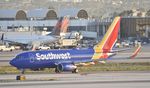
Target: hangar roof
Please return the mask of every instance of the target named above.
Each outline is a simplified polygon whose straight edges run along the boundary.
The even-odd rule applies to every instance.
[[[40,18],[38,17],[42,18],[46,17],[46,15],[48,11],[48,9],[30,9],[32,10],[28,10],[27,13],[27,17],[30,17],[28,18],[33,17],[37,17]]]
[[[51,18],[52,17],[53,18],[57,18],[57,15],[55,10],[49,9],[45,9],[41,8],[43,9],[36,9],[28,10],[27,13],[27,17],[30,18]],[[49,17],[50,15],[51,17]]]
[[[75,8],[63,8],[59,10],[58,13],[58,17],[61,17],[69,15],[71,17],[77,17],[77,15],[80,10],[81,9]]]
[[[87,19],[88,18],[88,14],[86,10],[77,8],[63,8],[59,10],[58,13],[58,17],[68,16],[73,17],[83,18]]]
[[[57,11],[57,14],[56,11],[52,9],[47,9],[41,8],[39,9],[32,9],[27,11],[21,10],[5,9],[3,10],[2,8],[0,11],[0,18],[7,18],[22,19],[20,20],[28,18],[33,18],[48,19],[54,19],[58,17],[69,16],[74,18],[75,17],[84,18],[88,18],[88,14],[87,11],[83,10],[84,9],[74,8],[62,8]]]

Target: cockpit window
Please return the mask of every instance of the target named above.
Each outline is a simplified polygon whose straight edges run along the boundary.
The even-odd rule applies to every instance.
[[[20,57],[20,56],[19,54],[18,56],[15,57],[19,59]]]
[[[21,55],[16,56],[17,59],[20,60],[23,58]]]

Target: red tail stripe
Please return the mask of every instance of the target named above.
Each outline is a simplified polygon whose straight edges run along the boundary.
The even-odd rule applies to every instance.
[[[118,35],[118,33],[120,26],[120,19],[115,26],[113,31],[112,32],[109,36],[104,45],[102,48],[104,51],[102,52],[109,52],[112,48],[117,39]]]
[[[62,32],[66,33],[67,31],[67,27],[68,29],[69,22],[68,18],[64,18],[64,19],[61,26],[61,32]]]

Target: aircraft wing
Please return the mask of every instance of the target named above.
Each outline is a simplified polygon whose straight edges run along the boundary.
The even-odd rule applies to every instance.
[[[131,55],[129,55],[126,57],[122,56],[118,57],[112,57],[118,54],[120,53],[114,53],[116,52],[120,52],[130,50],[131,48],[124,49],[116,50],[113,51],[114,55],[113,55],[110,57],[106,59],[100,59],[96,61],[87,62],[79,63],[78,63],[74,65],[81,66],[86,66],[93,65],[98,63],[102,63],[105,64],[107,60],[119,60],[123,59],[121,60],[126,59],[133,59],[137,56],[141,49],[141,45],[139,45],[135,50],[132,54],[131,52]],[[125,56],[126,56],[126,55],[125,54]]]
[[[4,42],[5,42],[13,44],[24,45],[29,44],[27,43],[22,40],[23,41],[19,40],[19,41],[12,39],[13,40],[9,40],[6,38],[5,40],[4,36],[4,32],[1,37],[1,41]]]
[[[126,48],[122,49],[116,49],[109,51],[113,53],[116,52],[121,52],[129,50],[131,50],[131,48]]]
[[[122,49],[113,49],[109,52],[115,53],[113,52],[121,52],[133,49],[134,48],[126,48]],[[141,45],[138,45],[136,49],[136,50],[140,50],[141,49]]]
[[[3,42],[12,43],[10,44],[14,44],[18,45],[16,44],[21,45],[22,44],[23,45],[26,43],[22,43],[14,41],[7,40],[3,40]]]
[[[132,55],[126,55],[119,57],[114,57],[110,59],[133,59],[138,55],[138,54],[141,50],[141,45],[140,45],[134,50],[134,52],[130,54]],[[119,50],[121,51],[117,50],[115,52],[125,51],[130,49],[125,49],[127,50],[123,49],[125,50]],[[123,57],[126,56],[128,57]],[[109,59],[111,58],[107,58]],[[119,53],[118,54],[119,56]]]

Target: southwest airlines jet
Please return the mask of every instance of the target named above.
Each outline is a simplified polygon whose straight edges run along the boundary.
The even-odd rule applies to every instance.
[[[10,64],[20,70],[21,70],[23,74],[25,69],[29,69],[36,70],[44,68],[55,68],[55,72],[57,73],[65,71],[70,71],[73,73],[77,73],[78,71],[77,66],[80,65],[84,65],[93,64],[96,62],[100,61],[105,60],[110,57],[114,55],[116,55],[115,54],[112,49],[117,40],[119,28],[120,28],[120,22],[121,18],[120,17],[116,17],[109,28],[101,42],[97,44],[97,45],[92,48],[80,49],[64,49],[60,50],[58,49],[50,50],[36,51],[32,51],[24,52],[19,54],[14,58],[10,61]],[[136,55],[140,48],[138,48],[132,57],[133,57]]]

